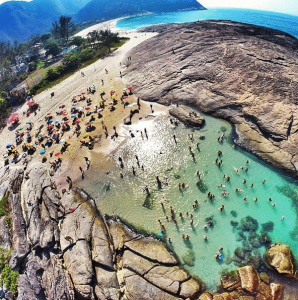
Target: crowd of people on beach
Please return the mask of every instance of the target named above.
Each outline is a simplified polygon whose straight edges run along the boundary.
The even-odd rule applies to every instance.
[[[97,142],[101,141],[101,131],[108,139],[109,135],[108,128],[102,120],[103,116],[105,110],[114,111],[118,104],[118,98],[125,109],[128,104],[128,97],[133,94],[131,85],[124,89],[119,96],[113,88],[107,93],[102,86],[99,91],[99,101],[94,100],[96,89],[94,84],[77,95],[73,95],[70,100],[70,105],[62,104],[57,104],[56,108],[44,115],[40,114],[40,104],[33,109],[29,108],[23,115],[23,119],[19,119],[10,125],[10,130],[15,131],[15,139],[6,145],[6,151],[3,156],[4,158],[4,166],[8,169],[10,164],[15,164],[22,163],[25,171],[31,160],[41,160],[42,163],[49,163],[50,175],[52,176],[61,168],[63,161],[63,155],[68,153],[69,147],[78,142],[81,148],[85,146],[88,150],[92,150]],[[85,171],[89,169],[91,160],[85,156],[86,169],[79,165],[79,170],[84,180],[85,175]],[[35,125],[30,119],[31,113],[40,118]],[[111,139],[119,137],[114,124]],[[65,179],[70,189],[72,186],[72,179],[67,175]],[[27,104],[35,101],[33,97],[28,97]],[[55,97],[55,92],[50,92],[50,98]],[[101,130],[98,124],[101,118]],[[81,72],[82,77],[85,77],[85,73]],[[134,115],[131,111],[130,118]],[[138,99],[138,105],[140,108],[140,102]]]

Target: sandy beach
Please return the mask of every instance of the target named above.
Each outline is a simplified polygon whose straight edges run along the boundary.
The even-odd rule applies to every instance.
[[[121,127],[123,123],[123,119],[130,114],[130,105],[125,108],[120,102],[120,97],[126,85],[120,76],[120,72],[125,73],[125,65],[126,53],[137,45],[155,35],[154,33],[146,33],[130,32],[123,35],[129,37],[129,41],[116,51],[81,70],[54,87],[35,96],[33,100],[38,101],[41,107],[36,116],[32,114],[28,117],[22,114],[28,109],[26,103],[17,111],[20,115],[20,125],[12,130],[7,126],[1,133],[1,139],[3,142],[0,152],[3,155],[6,151],[5,145],[8,143],[15,143],[15,129],[22,128],[26,129],[26,122],[30,121],[34,123],[32,133],[42,125],[45,126],[41,133],[46,133],[46,126],[45,117],[50,114],[52,115],[54,120],[63,118],[60,116],[56,116],[56,112],[60,110],[59,106],[64,105],[69,117],[72,105],[71,98],[86,91],[92,85],[96,85],[96,94],[86,95],[92,99],[91,109],[98,104],[100,97],[100,90],[105,91],[106,107],[102,113],[103,118],[99,119],[96,116],[94,124],[96,130],[90,133],[90,136],[99,138],[91,152],[86,146],[81,148],[80,141],[85,131],[85,124],[90,118],[90,116],[82,119],[81,125],[81,136],[78,138],[73,134],[74,128],[64,134],[63,139],[70,142],[70,145],[65,153],[60,155],[63,161],[61,166],[53,177],[57,185],[66,185],[65,176],[70,176],[73,181],[81,177],[80,166],[84,169],[86,169],[84,157],[88,157],[92,161],[93,153],[96,153],[96,158],[100,157],[104,164],[104,157],[127,138],[121,135]],[[140,113],[136,114],[132,119],[133,123],[137,121],[151,112],[149,104],[141,101],[141,108]],[[46,154],[44,155],[47,159],[46,163],[50,167],[49,162],[54,161],[57,157],[50,158],[50,151],[59,152],[62,144],[55,144],[51,147],[46,149]],[[115,111],[110,112],[108,109],[111,89],[116,92],[118,103]],[[101,27],[112,26],[118,20],[112,20],[89,28],[82,31],[80,35],[85,36],[90,30],[94,30],[95,26]],[[41,146],[37,146],[37,150],[33,156],[32,161],[41,161],[43,156],[40,154]],[[113,126],[116,126],[119,137],[113,142],[110,136],[114,133]],[[166,111],[166,108],[157,104],[154,104],[155,115],[159,111]],[[109,131],[109,135],[106,139],[102,127],[102,120]],[[126,100],[131,104],[136,102],[136,96],[130,95]],[[51,92],[55,92],[55,96],[51,98]],[[79,106],[87,106],[85,101]],[[23,154],[22,149],[19,145],[20,153]],[[22,166],[22,161],[17,164]],[[85,76],[80,75],[83,71]],[[104,72],[107,68],[108,73]],[[101,84],[103,79],[104,85]]]

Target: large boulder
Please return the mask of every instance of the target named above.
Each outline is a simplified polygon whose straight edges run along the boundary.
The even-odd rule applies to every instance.
[[[290,247],[284,244],[280,243],[275,243],[268,247],[268,248],[265,255],[267,261],[270,265],[272,267],[279,273],[291,277],[295,278],[296,276],[296,263],[291,250]]]
[[[162,104],[178,103],[198,108],[201,111],[229,120],[235,125],[238,136],[237,143],[249,149],[271,163],[298,176],[298,150],[296,146],[298,139],[298,115],[297,111],[298,83],[292,79],[298,77],[298,58],[297,53],[298,43],[296,38],[280,31],[253,25],[220,20],[222,21],[206,21],[183,24],[169,24],[155,27],[151,30],[161,33],[135,47],[127,55],[134,58],[128,65],[124,78],[126,82],[133,85],[136,95],[145,101],[156,101]]]
[[[242,289],[247,291],[251,293],[255,292],[259,289],[260,281],[257,271],[251,266],[244,266],[246,267],[239,268],[237,271],[240,278],[241,286]]]
[[[197,127],[201,127],[205,122],[205,118],[199,113],[191,108],[184,105],[180,105],[180,106],[173,108],[172,107],[169,111],[170,115],[174,116],[176,118],[186,125],[189,126]]]

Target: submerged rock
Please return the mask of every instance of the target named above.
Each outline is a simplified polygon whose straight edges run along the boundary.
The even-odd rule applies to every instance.
[[[246,218],[241,219],[239,227],[241,229],[244,231],[257,231],[258,227],[258,221],[255,219],[249,216],[245,217]]]
[[[271,221],[261,224],[262,228],[263,231],[268,232],[272,232],[274,228],[274,223]]]
[[[270,266],[272,266],[278,273],[283,274],[290,277],[296,278],[296,263],[291,250],[290,247],[284,244],[280,243],[276,243],[274,244],[273,244],[269,247],[268,248],[266,252],[265,257]]]

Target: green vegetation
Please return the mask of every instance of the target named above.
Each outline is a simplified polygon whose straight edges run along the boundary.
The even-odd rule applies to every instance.
[[[60,16],[59,21],[56,21],[52,23],[52,29],[51,31],[52,35],[64,45],[67,45],[69,38],[70,35],[75,31],[75,27],[72,21],[71,22],[71,17],[64,16]]]
[[[8,215],[5,219],[5,224],[8,229],[11,230],[12,224],[12,218],[9,216]]]
[[[44,79],[42,80],[30,90],[31,94],[35,94],[39,93],[56,85],[75,73],[76,71],[89,65],[93,63],[99,59],[104,57],[110,52],[109,48],[101,44],[96,48],[86,48],[80,51],[74,53],[70,52],[65,54],[62,60],[62,64],[56,67],[52,68],[48,68]],[[128,39],[127,38],[123,39],[119,39],[119,41],[111,43],[110,47],[115,50],[119,47],[123,45]]]
[[[3,269],[7,263],[8,261],[8,259],[12,252],[12,250],[7,250],[3,248],[0,247],[0,270],[4,270]]]
[[[5,264],[4,268],[2,270],[0,284],[2,285],[4,284],[8,290],[9,290],[14,294],[12,295],[17,296],[17,280],[19,276],[19,274],[17,271],[13,271],[9,266],[8,264]]]
[[[61,53],[62,49],[62,48],[56,40],[50,40],[45,44],[46,56],[50,56],[51,54],[54,58],[55,57]]]
[[[4,196],[0,201],[0,217],[1,217],[8,214],[10,211],[9,203],[8,200],[8,196]]]

